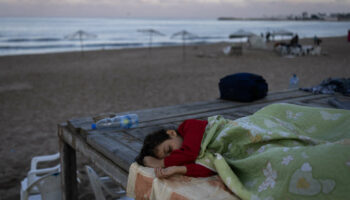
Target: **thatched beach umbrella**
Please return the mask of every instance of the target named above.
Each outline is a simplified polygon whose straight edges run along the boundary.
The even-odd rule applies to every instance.
[[[186,40],[189,40],[197,38],[198,36],[185,30],[178,32],[173,34],[171,37],[172,38],[173,38],[181,36],[183,42],[183,46],[182,44],[183,47],[182,49],[183,51],[183,59],[185,59],[185,52]]]
[[[97,35],[86,32],[82,30],[78,30],[78,31],[72,34],[65,36],[65,39],[69,39],[71,40],[78,39],[80,40],[81,52],[83,52],[84,51],[83,46],[83,40],[85,39],[89,39],[96,38],[97,36]]]
[[[148,34],[149,36],[149,52],[151,52],[152,42],[152,38],[154,35],[157,36],[164,36],[166,35],[156,30],[152,29],[141,29],[137,31],[145,34]]]

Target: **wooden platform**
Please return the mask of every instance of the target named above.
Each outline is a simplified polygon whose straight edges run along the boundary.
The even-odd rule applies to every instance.
[[[340,100],[346,100],[350,101],[350,98],[337,95],[314,95],[310,93],[294,90],[290,91],[271,93],[264,99],[251,103],[244,103],[221,100],[216,100],[164,107],[119,113],[112,113],[102,114],[98,116],[73,119],[58,125],[58,135],[60,139],[60,146],[62,170],[62,184],[65,199],[77,199],[76,170],[76,151],[81,153],[92,161],[97,166],[108,175],[124,187],[127,185],[128,170],[141,148],[144,139],[146,135],[162,127],[172,127],[176,128],[182,121],[193,118],[200,119],[205,119],[210,116],[217,115],[222,115],[227,118],[231,119],[235,119],[249,115],[269,104],[281,102],[318,107],[332,107],[327,101],[336,97]],[[134,113],[138,114],[140,122],[138,128],[123,130],[106,129],[102,130],[92,130],[91,126],[96,120],[113,115],[121,115],[128,113]]]

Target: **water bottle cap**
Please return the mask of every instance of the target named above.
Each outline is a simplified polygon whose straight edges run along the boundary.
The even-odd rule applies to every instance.
[[[97,128],[96,125],[97,124],[91,124],[91,127],[93,130]]]

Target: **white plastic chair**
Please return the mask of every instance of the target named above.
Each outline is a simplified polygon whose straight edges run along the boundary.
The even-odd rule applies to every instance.
[[[39,156],[33,157],[31,161],[31,166],[26,178],[21,181],[21,190],[20,192],[21,200],[36,199],[52,200],[61,199],[60,175],[60,164],[53,167],[39,169],[38,166],[39,163],[52,162],[58,160],[61,154],[57,153],[53,155]]]
[[[124,190],[112,180],[108,177],[99,177],[97,174],[90,166],[86,165],[85,169],[88,175],[88,177],[96,199],[101,200],[106,200],[106,196],[108,196],[112,198],[113,199],[118,199],[125,195],[125,190]]]

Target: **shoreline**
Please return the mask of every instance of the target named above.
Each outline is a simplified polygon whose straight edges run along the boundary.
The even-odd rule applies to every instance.
[[[56,54],[61,54],[78,53],[76,52],[81,53],[80,49],[75,51],[70,51],[52,52],[34,53],[16,54],[0,55],[0,58],[10,56],[33,56],[37,55]],[[136,47],[126,47],[111,49],[101,49],[85,50],[83,51],[84,53],[89,52],[110,51],[120,51],[134,49],[147,50],[150,48],[146,46],[139,47],[135,46]],[[192,43],[188,43],[185,45],[189,47],[194,46],[199,46],[212,45],[224,43],[230,44],[228,43],[232,43],[236,44],[241,42],[237,42],[231,41],[233,42],[224,41],[221,41],[217,42],[204,42]],[[152,49],[170,48],[177,47],[181,47],[182,49],[182,44],[177,44],[175,45],[170,45],[152,46]],[[323,37],[318,37],[321,39],[342,38],[348,36],[345,34],[341,36]],[[299,37],[300,40],[306,40],[313,39],[313,37]],[[282,40],[278,40],[270,41],[270,43],[272,43],[282,41],[288,41],[291,39],[285,39],[287,40],[280,39]]]
[[[242,18],[220,17],[216,19],[219,21],[283,21],[288,21],[305,22],[346,22],[350,21],[350,19],[340,19],[342,20],[336,19],[289,19],[271,18]]]

